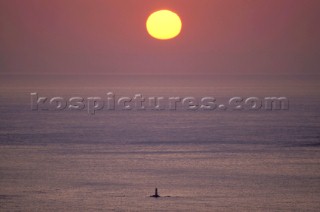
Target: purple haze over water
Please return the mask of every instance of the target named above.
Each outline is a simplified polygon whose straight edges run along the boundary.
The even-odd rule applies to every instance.
[[[74,211],[110,210],[123,211],[162,211],[216,211],[305,210],[316,211],[320,206],[320,149],[319,76],[159,76],[155,77],[145,76],[1,76],[0,107],[0,210],[47,211],[57,210]],[[41,96],[80,96],[84,97],[97,96],[104,97],[108,91],[122,96],[140,93],[146,96],[192,96],[196,97],[213,96],[221,103],[234,96],[252,97],[285,96],[290,100],[290,109],[286,111],[188,111],[184,110],[172,111],[99,111],[93,116],[84,111],[30,111],[30,92],[37,92]],[[159,189],[160,195],[171,196],[155,200],[147,196],[153,194],[155,186]]]

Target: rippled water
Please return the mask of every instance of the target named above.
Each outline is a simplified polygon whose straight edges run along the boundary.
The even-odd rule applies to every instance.
[[[71,77],[40,77],[30,76],[21,77],[7,76],[1,79],[0,164],[0,210],[19,211],[86,211],[99,210],[132,211],[270,211],[284,210],[317,211],[320,207],[320,120],[319,105],[320,101],[318,79],[314,77],[204,77]],[[37,92],[43,96],[102,96],[110,91],[122,96],[142,93],[146,95],[213,96],[222,101],[234,96],[287,96],[290,101],[290,109],[285,111],[177,111],[99,111],[93,116],[84,111],[30,111],[30,92]],[[160,195],[169,197],[155,199],[148,197],[153,194],[155,186],[159,189]]]

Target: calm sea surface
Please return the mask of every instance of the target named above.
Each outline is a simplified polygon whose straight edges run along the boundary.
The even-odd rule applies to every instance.
[[[162,76],[158,77],[134,76],[0,76],[0,211],[210,211],[320,211],[320,76],[280,76],[276,77],[260,76],[183,76]],[[89,97],[95,96],[106,97],[107,92],[112,92],[119,96],[132,96],[139,93],[146,96],[215,97],[218,104],[227,103],[229,98],[237,96],[262,98],[272,96],[289,98],[291,109],[284,111],[234,111],[226,110],[204,111],[170,110],[156,111],[121,111],[97,111],[96,115],[90,115],[85,111],[30,111],[30,92],[36,92],[41,96],[51,97],[60,96],[67,98],[74,96]],[[149,197],[153,193],[156,186],[163,198],[154,199]]]

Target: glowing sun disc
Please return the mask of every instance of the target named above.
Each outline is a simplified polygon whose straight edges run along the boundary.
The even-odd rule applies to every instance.
[[[146,25],[148,33],[153,37],[157,39],[164,40],[166,40],[174,38],[180,34],[182,27],[182,23],[180,17],[175,13],[171,11],[167,10],[162,10],[155,12],[150,15],[147,20]]]

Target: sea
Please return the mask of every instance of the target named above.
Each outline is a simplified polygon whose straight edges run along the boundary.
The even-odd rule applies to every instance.
[[[259,75],[212,75],[208,76],[188,75],[184,76],[174,75],[149,76],[143,75],[99,75],[0,75],[0,211],[320,211],[320,76],[298,75]],[[93,114],[86,109],[80,110],[42,108],[32,109],[32,93],[37,93],[38,97],[47,97],[48,101],[55,97],[66,100],[68,105],[71,97],[82,97],[85,101],[92,97],[106,98],[109,92],[114,94],[115,98],[130,97],[140,94],[147,99],[151,97],[192,97],[199,99],[206,97],[214,97],[218,106],[215,110],[192,110],[180,107],[174,110],[166,109],[159,110],[151,109],[99,109]],[[258,109],[243,108],[238,109],[230,108],[229,101],[234,97],[261,99],[262,107]],[[264,108],[266,97],[286,97],[290,105],[287,109],[271,110]],[[161,198],[151,198],[157,187]]]

